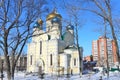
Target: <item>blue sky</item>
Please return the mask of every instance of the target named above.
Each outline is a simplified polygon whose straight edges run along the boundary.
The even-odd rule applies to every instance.
[[[84,56],[91,55],[92,53],[92,40],[97,40],[99,37],[100,36],[102,35],[101,32],[99,32],[95,31],[101,29],[104,27],[100,24],[99,23],[100,21],[98,17],[95,15],[89,12],[84,12],[86,13],[81,14],[82,17],[85,22],[82,27],[81,29],[80,27],[79,34],[79,42],[80,46],[82,46],[84,50],[83,55]],[[51,9],[50,12],[52,11],[54,7],[58,7],[57,8],[58,13],[62,15],[63,18],[66,18],[67,13],[61,8],[62,6],[61,7],[62,2],[57,0],[55,0],[51,1],[47,0],[49,5],[48,5],[50,8]],[[113,3],[113,12],[115,13],[119,13],[120,15],[120,0],[113,0],[112,5]],[[117,15],[118,18],[119,16],[118,14],[114,14]],[[70,0],[66,0],[68,1]],[[72,1],[71,2],[72,4]]]
[[[99,37],[100,36],[104,34],[100,32],[96,32],[99,30],[103,30],[103,25],[99,24],[101,23],[101,21],[95,14],[88,12],[84,12],[80,15],[82,16],[81,21],[83,20],[84,22],[83,26],[80,28],[79,33],[79,45],[83,47],[84,50],[83,55],[83,56],[87,56],[92,54],[92,40],[97,40]],[[57,4],[54,5],[52,4],[55,3],[49,0],[46,1],[48,1],[47,8],[48,6],[50,10],[49,13],[50,13],[52,12],[55,6],[56,5],[57,5],[57,11],[60,15],[61,13],[61,15],[63,19],[67,17],[68,14],[62,9],[60,5],[61,3],[61,1],[55,0],[52,1],[57,1]],[[115,14],[115,16],[120,18],[119,13],[120,15],[120,0],[113,0],[112,5],[113,3],[113,11]],[[46,19],[46,15],[48,15],[48,13],[46,14],[41,16],[45,23]],[[63,26],[65,26],[63,21],[62,25],[63,23]]]

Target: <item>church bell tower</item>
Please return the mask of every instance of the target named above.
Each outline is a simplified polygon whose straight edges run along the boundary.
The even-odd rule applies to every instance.
[[[46,31],[50,33],[48,34],[51,38],[52,39],[60,39],[62,34],[62,25],[61,21],[62,17],[60,14],[59,15],[55,9],[54,9],[52,13],[48,14],[46,20]]]

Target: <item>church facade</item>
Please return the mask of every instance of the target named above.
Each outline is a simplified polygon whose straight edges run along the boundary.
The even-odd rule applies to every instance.
[[[68,25],[66,28],[66,30],[63,34],[62,31],[62,16],[55,11],[51,12],[53,13],[48,14],[48,16],[46,18],[46,30],[45,32],[42,28],[43,21],[40,19],[38,20],[34,26],[34,30],[33,28],[34,34],[32,35],[37,35],[37,36],[32,37],[32,41],[29,43],[28,43],[27,60],[27,72],[40,72],[47,74],[56,74],[54,75],[61,74],[79,74],[79,69],[80,67],[79,62],[80,64],[79,57],[79,56],[77,48],[75,44],[74,37],[74,27],[72,25]],[[81,53],[82,55],[82,48],[80,48]],[[36,34],[41,34],[39,35]]]

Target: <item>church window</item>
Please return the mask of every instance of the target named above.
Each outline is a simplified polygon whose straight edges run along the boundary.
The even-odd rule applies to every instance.
[[[63,34],[61,37],[62,40],[64,40]]]
[[[32,54],[30,57],[30,65],[32,65]]]
[[[40,41],[40,54],[42,54],[42,41]]]
[[[74,58],[74,66],[76,66],[76,58]]]
[[[52,60],[52,54],[50,54],[50,63],[51,67],[53,63]]]
[[[52,39],[51,38],[50,34],[49,36],[48,34],[48,40]]]

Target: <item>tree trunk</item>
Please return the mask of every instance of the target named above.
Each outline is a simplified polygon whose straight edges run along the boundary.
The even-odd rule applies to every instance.
[[[10,63],[8,55],[6,61],[7,72],[7,76],[8,80],[11,80],[11,76],[10,67]]]
[[[80,49],[78,48],[79,57],[79,61],[80,69],[79,67],[80,73],[80,77],[82,77],[82,56],[80,52]]]
[[[120,59],[119,56],[120,58],[119,52],[119,48],[117,39],[115,34],[114,27],[110,19],[109,22],[110,25],[113,38],[114,39],[116,48],[117,60],[119,63],[120,65]]]
[[[14,73],[15,69],[12,69],[12,71],[11,76],[12,80],[14,80]]]
[[[5,30],[4,31],[4,38],[3,36],[4,42],[4,55],[6,64],[5,62],[7,70],[7,76],[8,80],[11,80],[11,74],[10,70],[11,66],[10,65],[10,61],[8,53],[8,35],[9,31]]]
[[[78,40],[79,41],[78,37],[78,33],[77,24],[76,25],[76,40],[78,52],[79,58],[79,65],[80,77],[82,77],[82,57],[80,51],[79,44]]]
[[[11,69],[12,67],[11,71],[10,71],[10,67],[7,68],[7,76],[8,80],[14,80],[14,77],[15,65],[12,64],[12,66]]]
[[[11,80],[11,75],[10,71],[7,70],[7,79],[10,80]]]
[[[105,35],[105,39],[106,39],[106,55],[107,55],[106,63],[107,63],[107,78],[109,78],[109,60],[108,60],[109,58],[108,58],[108,47],[107,47],[107,39]],[[106,34],[105,34],[106,35]]]

